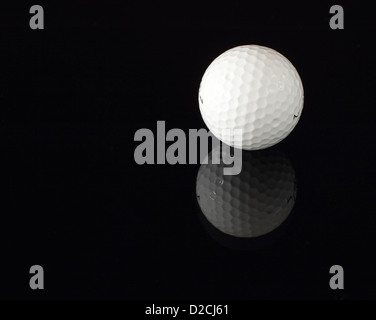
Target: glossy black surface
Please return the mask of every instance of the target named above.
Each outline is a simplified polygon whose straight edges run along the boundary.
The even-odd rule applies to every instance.
[[[45,5],[46,30],[33,31],[28,28],[28,7],[9,4],[1,27],[0,86],[1,206],[0,210],[1,298],[172,298],[275,299],[298,298],[340,299],[376,298],[376,262],[374,257],[376,238],[374,142],[375,110],[375,56],[372,47],[375,31],[371,13],[362,6],[345,7],[345,30],[329,29],[329,4],[259,4],[231,2],[213,7],[186,3],[173,5],[149,4],[129,5],[109,2],[101,5],[91,3],[86,5]],[[277,239],[261,239],[259,244],[251,249],[221,241],[206,226],[196,200],[195,187],[199,165],[136,165],[133,155],[137,143],[133,138],[136,130],[147,127],[156,132],[157,120],[165,120],[167,129],[205,128],[198,109],[197,96],[200,79],[206,68],[217,55],[234,46],[253,43],[272,47],[290,59],[300,73],[305,91],[305,104],[300,122],[290,136],[273,148],[284,152],[293,164],[297,176],[298,192],[293,211]],[[45,291],[35,292],[29,289],[29,267],[40,263],[45,269]],[[336,264],[343,266],[345,273],[345,290],[335,292],[329,288],[329,268]]]

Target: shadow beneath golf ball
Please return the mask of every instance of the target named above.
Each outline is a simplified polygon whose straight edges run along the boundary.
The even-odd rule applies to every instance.
[[[230,167],[222,162],[218,164],[212,164],[212,151],[207,157],[207,164],[202,164],[199,169],[196,184],[196,197],[201,212],[200,219],[204,228],[217,242],[232,249],[251,250],[265,246],[273,242],[285,232],[288,221],[296,200],[297,192],[296,174],[291,163],[283,153],[269,150],[242,152],[242,169],[238,175],[224,175],[224,168]]]

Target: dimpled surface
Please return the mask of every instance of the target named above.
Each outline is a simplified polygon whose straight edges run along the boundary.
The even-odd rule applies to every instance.
[[[239,175],[223,175],[224,164],[212,164],[210,160],[207,164],[202,164],[198,173],[196,185],[197,200],[202,212],[211,224],[222,232],[233,236],[247,238],[261,236],[274,230],[288,217],[294,205],[296,197],[296,182],[294,170],[289,160],[279,154],[273,153],[264,154],[260,152],[243,154],[242,170]]]
[[[300,118],[303,106],[303,86],[298,73],[289,60],[273,49],[256,45],[246,45],[233,48],[223,53],[212,62],[205,72],[200,85],[199,94],[199,106],[204,121],[210,130],[217,138],[230,145],[247,150],[253,150],[267,148],[277,143],[286,137],[293,129]],[[240,134],[233,129],[241,130]]]

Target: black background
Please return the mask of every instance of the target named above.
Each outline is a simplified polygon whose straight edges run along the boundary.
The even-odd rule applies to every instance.
[[[1,203],[0,241],[1,255],[1,298],[28,298],[221,299],[347,299],[376,298],[375,249],[376,216],[373,202],[376,189],[374,182],[374,129],[375,103],[372,95],[375,87],[373,42],[375,37],[372,10],[361,4],[343,4],[345,12],[345,30],[331,30],[329,8],[336,3],[247,1],[233,1],[198,4],[192,2],[160,3],[107,1],[97,2],[39,3],[45,9],[45,30],[30,30],[29,25],[31,3],[8,3],[1,11],[0,89]],[[167,129],[205,128],[198,106],[197,95],[201,77],[212,60],[226,49],[243,44],[258,44],[274,48],[292,61],[301,76],[305,91],[305,104],[299,124],[289,137],[273,148],[284,152],[293,164],[298,180],[298,197],[289,222],[280,238],[250,250],[235,249],[224,245],[208,233],[196,201],[195,182],[199,165],[136,165],[133,156],[135,147],[134,134],[139,128],[148,128],[155,132],[157,120],[165,120]],[[45,268],[45,291],[32,291],[29,287],[29,268],[36,263]],[[345,269],[345,291],[329,289],[329,267],[340,264]]]

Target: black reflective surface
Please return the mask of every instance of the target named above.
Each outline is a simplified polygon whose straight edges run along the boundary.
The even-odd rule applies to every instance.
[[[361,5],[345,8],[345,30],[332,31],[329,27],[329,5],[246,5],[236,2],[223,7],[144,5],[46,6],[46,30],[32,32],[28,27],[29,11],[23,7],[9,8],[1,31],[0,118],[1,174],[0,244],[2,255],[0,270],[4,278],[0,290],[0,298],[100,298],[153,299],[172,298],[275,299],[298,298],[341,299],[375,298],[376,262],[374,257],[376,218],[374,207],[375,183],[375,168],[373,159],[375,106],[373,95],[375,85],[374,56],[371,45],[375,29]],[[253,243],[241,243],[211,227],[203,217],[196,199],[196,178],[200,165],[136,165],[133,155],[135,148],[134,133],[141,128],[149,128],[156,134],[157,119],[166,121],[166,129],[179,128],[184,130],[205,128],[198,109],[197,94],[201,76],[210,62],[225,49],[247,43],[254,43],[272,47],[290,59],[300,73],[305,91],[305,104],[300,122],[289,137],[274,147],[274,151],[283,152],[292,164],[297,177],[298,195],[290,216],[273,234]],[[43,265],[46,277],[44,291],[34,292],[28,286],[30,265]],[[330,266],[340,264],[345,270],[345,290],[335,292],[329,288]]]

